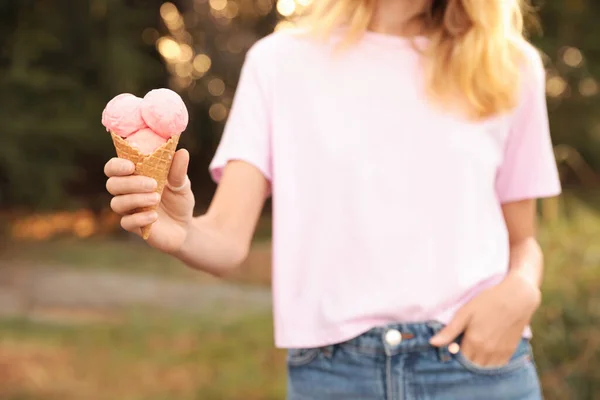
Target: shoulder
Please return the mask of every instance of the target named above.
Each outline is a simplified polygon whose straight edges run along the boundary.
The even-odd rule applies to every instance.
[[[243,68],[248,75],[252,75],[266,91],[274,91],[286,86],[285,84],[291,76],[300,76],[308,65],[314,65],[325,53],[321,50],[327,47],[327,43],[321,43],[305,31],[297,29],[291,30],[286,29],[266,36],[254,43],[247,52]]]
[[[521,75],[523,80],[523,86],[530,89],[534,86],[539,89],[540,85],[545,86],[546,72],[544,62],[544,57],[542,52],[532,44],[524,40],[519,46],[519,48],[521,55],[521,65],[522,71]]]
[[[519,45],[520,55],[519,70],[520,68],[518,99],[515,108],[512,113],[512,119],[514,123],[530,123],[536,119],[540,123],[547,119],[546,84],[546,68],[544,60],[546,56],[532,44],[523,40]]]
[[[248,62],[260,65],[270,64],[279,60],[290,61],[302,58],[308,53],[322,46],[319,42],[312,38],[306,30],[298,28],[292,28],[279,31],[268,35],[255,42],[248,52],[246,57]]]
[[[518,96],[515,108],[512,113],[514,117],[530,111],[531,107],[536,107],[545,104],[546,98],[546,72],[544,60],[545,56],[541,51],[528,41],[521,39],[516,44],[516,49],[518,53],[518,63],[517,67],[519,70],[518,83]]]

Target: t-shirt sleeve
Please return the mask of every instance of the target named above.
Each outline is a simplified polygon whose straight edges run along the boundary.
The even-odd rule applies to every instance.
[[[530,61],[524,78],[520,104],[514,112],[506,144],[503,160],[498,172],[496,182],[496,189],[498,197],[501,203],[530,199],[552,197],[561,193],[561,186],[554,154],[550,133],[545,89],[546,85],[545,70],[540,56],[536,51],[534,56],[529,57]]]
[[[268,93],[265,82],[261,77],[252,49],[248,53],[242,69],[229,117],[226,123],[225,128],[215,155],[209,167],[210,174],[213,180],[218,183],[221,178],[223,170],[229,161],[244,161],[254,166],[270,181],[272,176],[271,163],[271,147],[270,143],[271,129],[270,125]]]

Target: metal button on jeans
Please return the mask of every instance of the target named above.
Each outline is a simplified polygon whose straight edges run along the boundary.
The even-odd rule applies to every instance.
[[[396,346],[400,344],[402,340],[402,335],[398,330],[394,329],[391,329],[386,332],[385,336],[385,340],[388,345],[392,346]]]

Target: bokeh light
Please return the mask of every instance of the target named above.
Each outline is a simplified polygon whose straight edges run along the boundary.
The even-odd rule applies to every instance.
[[[579,91],[583,96],[588,97],[596,96],[597,95],[599,91],[599,87],[598,82],[593,78],[589,77],[582,80],[579,85]]]
[[[572,47],[567,47],[564,51],[563,56],[563,60],[568,66],[573,67],[579,67],[583,62],[583,56],[580,50],[576,48]]]
[[[182,78],[190,77],[193,71],[193,66],[189,63],[180,63],[175,65],[175,71],[176,75]]]
[[[180,57],[181,51],[180,45],[176,41],[171,38],[167,37],[161,37],[157,42],[157,48],[159,52],[165,59],[170,60],[174,60]]]
[[[226,0],[210,0],[209,3],[211,8],[216,11],[220,11],[224,10],[227,6],[228,1]]]
[[[199,54],[194,58],[193,62],[193,66],[196,71],[203,74],[207,72],[210,69],[211,65],[211,59],[205,54]]]
[[[211,106],[209,110],[209,114],[210,118],[214,120],[214,121],[221,122],[225,120],[228,112],[226,106],[221,103],[216,103]]]
[[[209,82],[208,86],[208,90],[211,95],[216,96],[222,96],[225,91],[225,84],[222,80],[218,78],[214,78]]]
[[[180,44],[180,53],[178,57],[178,60],[182,62],[187,62],[191,61],[194,56],[194,52],[191,46],[187,44]]]
[[[277,10],[282,16],[287,17],[293,15],[296,10],[296,4],[294,0],[278,0],[277,5]]]
[[[558,97],[564,94],[567,88],[567,83],[562,77],[558,76],[553,76],[548,79],[547,84],[547,94],[552,97]]]
[[[161,4],[160,10],[160,14],[164,21],[167,22],[172,22],[176,20],[179,16],[179,13],[176,6],[172,3],[168,2]]]

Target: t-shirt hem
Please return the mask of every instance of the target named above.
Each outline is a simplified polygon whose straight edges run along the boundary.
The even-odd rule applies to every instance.
[[[561,188],[550,191],[540,192],[536,192],[521,194],[517,194],[505,196],[500,198],[499,200],[501,204],[507,204],[505,203],[515,202],[534,199],[544,199],[551,198],[559,196],[562,192]]]
[[[318,348],[343,343],[359,336],[378,326],[387,325],[384,323],[380,325],[372,324],[364,324],[358,325],[351,329],[346,330],[344,334],[341,335],[332,333],[332,331],[339,333],[340,328],[333,329],[330,331],[321,330],[318,335],[319,339],[317,337],[314,333],[305,335],[303,337],[311,339],[297,340],[276,339],[275,343],[275,347],[279,349],[308,348]],[[295,330],[296,334],[299,331]],[[330,339],[323,339],[325,338],[332,338]]]
[[[307,334],[305,338],[312,337],[312,339],[299,341],[297,340],[276,339],[275,343],[275,347],[279,349],[296,349],[319,348],[343,343],[360,336],[366,333],[372,329],[389,325],[405,323],[423,323],[436,322],[446,326],[450,322],[452,318],[441,317],[420,321],[409,321],[411,322],[393,321],[383,322],[376,324],[371,323],[358,325],[352,329],[345,331],[343,335],[335,335],[330,332],[322,331],[318,334],[319,340],[315,334]],[[531,339],[533,335],[530,325],[523,330],[522,337],[526,339]],[[331,331],[339,331],[339,329],[334,329]],[[299,331],[295,330],[296,334]]]

